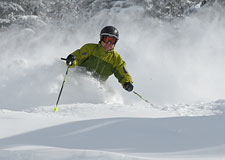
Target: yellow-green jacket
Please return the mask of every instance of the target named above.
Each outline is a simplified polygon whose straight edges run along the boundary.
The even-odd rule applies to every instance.
[[[125,63],[122,59],[120,55],[116,52],[113,49],[107,52],[101,45],[100,43],[96,44],[86,44],[79,49],[75,51],[72,53],[76,58],[76,59],[73,66],[71,67],[75,67],[76,65],[84,67],[89,71],[93,72],[97,74],[98,74],[102,81],[103,80],[107,80],[110,75],[114,74],[115,76],[122,85],[123,87],[125,82],[129,82],[132,83],[132,79],[125,67]]]

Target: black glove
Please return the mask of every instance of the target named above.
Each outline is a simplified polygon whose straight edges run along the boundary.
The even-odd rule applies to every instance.
[[[67,56],[66,61],[67,66],[72,66],[74,62],[75,58],[76,57],[72,54],[71,54]]]
[[[125,82],[124,85],[124,89],[128,91],[129,92],[131,92],[133,90],[134,86],[129,82]]]

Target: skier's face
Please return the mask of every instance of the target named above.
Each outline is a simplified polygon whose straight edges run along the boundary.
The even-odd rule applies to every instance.
[[[101,41],[101,44],[103,48],[107,51],[109,51],[114,48],[114,44],[110,42],[111,41],[105,42]]]
[[[106,51],[108,51],[114,48],[115,46],[116,39],[113,37],[108,36],[104,36],[102,41],[101,44]]]

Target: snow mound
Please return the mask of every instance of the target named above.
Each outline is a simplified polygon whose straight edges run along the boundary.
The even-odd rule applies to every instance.
[[[215,160],[223,157],[225,152],[221,152],[225,146],[225,128],[222,122],[225,120],[225,114],[213,116],[189,117],[144,118],[138,117],[125,117],[79,120],[75,117],[64,117],[49,115],[44,115],[39,112],[35,113],[12,111],[5,111],[0,113],[2,118],[1,123],[1,131],[0,148],[0,159],[9,159],[13,157],[17,159],[28,159],[33,156],[35,160],[46,158],[51,159],[69,159],[67,160],[78,159],[82,160],[91,159],[102,159],[106,158],[111,159],[143,159],[142,157],[149,159],[156,157],[166,157],[169,159],[173,157],[181,158],[182,157],[202,158],[207,157]],[[107,115],[109,113],[98,113],[100,118],[103,114]],[[18,125],[10,126],[10,122]]]

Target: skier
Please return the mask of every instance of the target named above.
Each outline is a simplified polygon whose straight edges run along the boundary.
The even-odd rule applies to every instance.
[[[68,55],[66,59],[66,64],[71,68],[78,66],[86,68],[86,70],[91,72],[93,76],[99,79],[99,80],[106,81],[113,73],[115,77],[116,77],[123,87],[126,90],[130,92],[132,91],[134,87],[132,83],[132,79],[125,66],[125,62],[123,61],[121,57],[118,53],[114,51],[114,48],[116,44],[119,39],[119,33],[117,29],[115,27],[111,26],[105,26],[101,31],[100,36],[100,40],[98,44],[94,44],[90,43],[84,45],[79,49]]]

